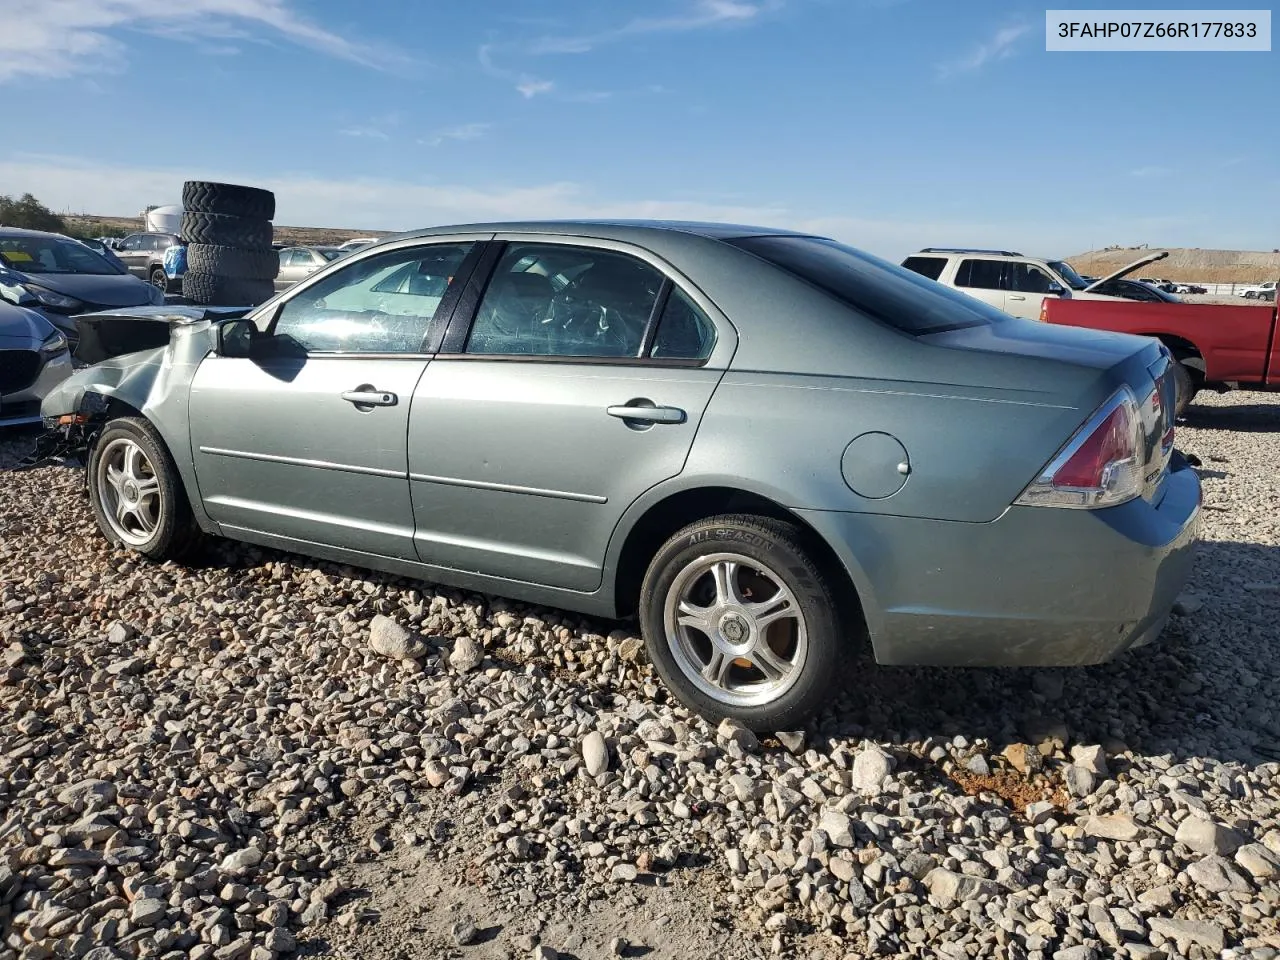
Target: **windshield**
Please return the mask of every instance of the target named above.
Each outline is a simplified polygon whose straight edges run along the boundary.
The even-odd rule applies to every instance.
[[[105,258],[94,250],[74,241],[53,236],[26,236],[0,235],[0,260],[12,269],[30,274],[71,274],[116,275],[126,271]]]
[[[838,300],[912,336],[987,324],[1010,319],[1007,315],[984,303],[926,278],[913,271],[829,239],[812,237],[764,236],[730,240],[731,244],[752,253],[821,289]]]
[[[1061,261],[1047,261],[1048,266],[1062,277],[1072,289],[1079,290],[1083,290],[1089,285],[1068,263]]]

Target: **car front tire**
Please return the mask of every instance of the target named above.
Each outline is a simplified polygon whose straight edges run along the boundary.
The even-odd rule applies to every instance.
[[[667,686],[687,706],[713,721],[729,717],[756,731],[796,730],[831,700],[852,648],[842,633],[837,597],[797,526],[766,517],[727,514],[700,521],[678,531],[656,553],[643,580],[639,608],[642,632],[651,662]]]
[[[108,423],[95,444],[88,462],[89,498],[98,526],[108,541],[153,561],[176,560],[186,554],[198,539],[199,533],[177,469],[162,440],[150,423],[140,418],[119,418]]]

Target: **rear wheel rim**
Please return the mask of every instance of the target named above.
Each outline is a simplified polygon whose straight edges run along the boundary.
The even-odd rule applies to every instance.
[[[103,516],[116,535],[131,546],[143,546],[153,538],[161,522],[164,507],[159,480],[154,467],[144,450],[131,438],[118,438],[107,443],[98,459],[96,483]]]
[[[777,700],[795,685],[804,671],[809,651],[808,627],[795,594],[775,571],[756,560],[735,553],[723,552],[698,557],[687,564],[676,576],[664,600],[664,630],[678,669],[700,692],[723,705],[731,707],[762,706]]]

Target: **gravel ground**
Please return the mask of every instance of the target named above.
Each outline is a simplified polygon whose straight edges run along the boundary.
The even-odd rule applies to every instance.
[[[1207,521],[1193,581],[1161,640],[1108,666],[1064,671],[881,669],[862,661],[851,693],[806,731],[763,740],[730,725],[713,728],[671,702],[656,684],[630,628],[227,543],[212,543],[187,567],[145,565],[106,548],[91,519],[79,472],[55,466],[0,478],[0,957],[268,959],[289,954],[369,958],[878,956],[1042,958],[1280,956],[1280,407],[1258,393],[1203,399],[1179,432],[1179,447],[1202,458]],[[0,465],[15,460],[30,437],[0,440]]]

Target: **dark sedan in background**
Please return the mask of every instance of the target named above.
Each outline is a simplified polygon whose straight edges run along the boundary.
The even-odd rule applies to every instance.
[[[13,305],[36,310],[66,336],[73,348],[79,339],[75,315],[110,308],[164,303],[164,292],[135,276],[82,243],[59,234],[13,228],[0,228],[0,299]]]
[[[0,428],[41,422],[40,402],[48,392],[72,373],[72,365],[66,337],[55,328],[40,313],[0,302]]]

